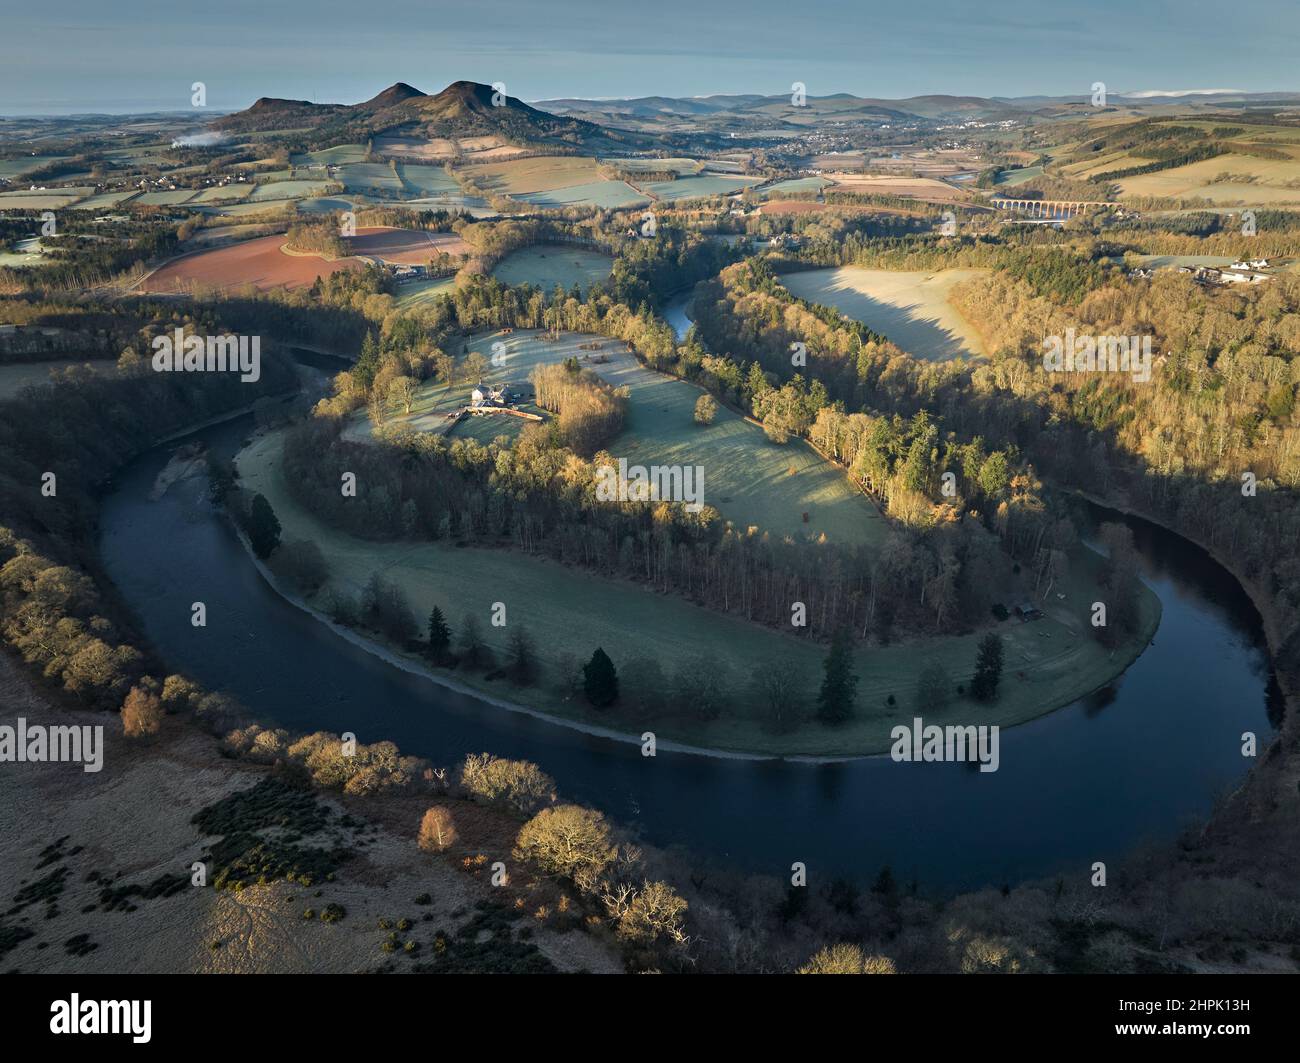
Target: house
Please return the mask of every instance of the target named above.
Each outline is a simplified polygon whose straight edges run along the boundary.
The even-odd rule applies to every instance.
[[[471,392],[471,407],[476,408],[503,408],[512,405],[514,401],[514,396],[507,384],[489,385],[479,382]]]
[[[1023,623],[1037,620],[1043,618],[1044,613],[1030,602],[1026,601],[1016,605],[1014,611]]]

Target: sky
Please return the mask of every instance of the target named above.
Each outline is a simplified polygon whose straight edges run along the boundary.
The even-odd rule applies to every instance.
[[[190,0],[63,0],[48,4],[0,0],[0,115],[189,110],[193,82],[203,81],[211,110],[239,110],[263,95],[351,104],[400,79],[431,93],[458,79],[505,83],[508,94],[530,101],[561,97],[691,96],[718,93],[788,93],[797,80],[814,96],[840,92],[891,99],[933,93],[987,96],[1086,95],[1099,80],[1112,92],[1191,89],[1300,90],[1296,61],[1300,6],[1293,0],[1179,0],[1016,0],[995,4],[963,0],[732,0],[456,0],[226,0],[197,4]]]

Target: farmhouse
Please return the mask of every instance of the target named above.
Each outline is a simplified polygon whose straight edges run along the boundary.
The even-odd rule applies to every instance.
[[[516,399],[507,384],[489,385],[479,382],[471,392],[471,407],[477,409],[481,408],[510,407]]]

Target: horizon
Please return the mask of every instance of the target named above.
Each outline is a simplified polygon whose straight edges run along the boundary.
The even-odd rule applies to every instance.
[[[28,10],[7,15],[5,44],[0,49],[0,112],[9,117],[187,112],[191,83],[205,82],[210,111],[240,111],[262,96],[325,102],[366,100],[400,68],[409,83],[505,82],[509,94],[529,102],[551,99],[619,100],[646,96],[781,95],[794,80],[805,83],[809,95],[902,99],[925,95],[1004,97],[1086,95],[1095,80],[1119,92],[1179,92],[1142,85],[1230,85],[1240,92],[1280,92],[1293,67],[1289,42],[1300,29],[1300,12],[1270,0],[1244,0],[1233,19],[1231,54],[1217,48],[1223,9],[1202,1],[1133,11],[1117,0],[1099,0],[1084,12],[1054,4],[1029,11],[969,11],[955,0],[926,0],[904,12],[879,5],[841,12],[832,0],[809,0],[796,11],[772,0],[755,0],[742,20],[679,0],[665,0],[648,26],[642,10],[608,5],[595,25],[585,4],[570,0],[544,5],[504,0],[470,9],[429,7],[409,0],[387,0],[369,8],[363,25],[340,0],[291,0],[273,9],[236,0],[215,11],[176,11],[156,0],[133,0],[106,17],[89,0],[73,0],[57,15]]]

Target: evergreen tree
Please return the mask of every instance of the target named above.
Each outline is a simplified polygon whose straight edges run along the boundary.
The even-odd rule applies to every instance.
[[[618,680],[616,670],[612,661],[602,648],[598,647],[594,652],[590,661],[583,666],[584,682],[584,691],[588,701],[596,708],[605,708],[617,701],[618,694]]]
[[[260,493],[253,498],[246,526],[246,531],[255,554],[260,559],[265,559],[278,547],[280,540],[281,526],[266,498]]]
[[[971,688],[972,696],[978,700],[987,701],[996,697],[1003,661],[1003,647],[1001,637],[991,632],[980,641],[976,666]]]
[[[428,654],[434,661],[440,661],[445,659],[450,646],[451,638],[451,632],[444,615],[439,607],[435,606],[431,612],[428,624]]]
[[[817,716],[823,723],[838,724],[848,720],[853,712],[858,678],[852,667],[853,639],[847,628],[839,628],[833,638],[831,646],[824,663],[824,676],[818,698]]]
[[[373,332],[368,332],[363,341],[361,351],[352,371],[353,378],[365,391],[369,389],[380,367],[380,352],[378,340]]]

